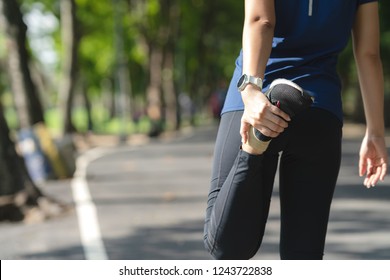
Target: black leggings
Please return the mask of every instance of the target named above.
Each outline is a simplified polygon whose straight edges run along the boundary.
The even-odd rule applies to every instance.
[[[266,152],[261,156],[252,155],[240,150],[241,138],[239,131],[242,111],[229,112],[222,115],[216,142],[210,192],[209,192],[204,231],[204,244],[214,259],[250,259],[255,255],[261,245],[269,210],[275,175],[279,160],[279,152],[282,150],[279,169],[279,185],[281,209],[280,259],[322,259],[329,215],[330,207],[340,166],[341,152],[342,123],[332,114],[322,109],[312,108],[294,117],[288,128],[278,137],[272,140]]]

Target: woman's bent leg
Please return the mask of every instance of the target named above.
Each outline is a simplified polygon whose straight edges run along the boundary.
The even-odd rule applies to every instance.
[[[216,143],[212,176],[205,221],[204,238],[205,246],[213,257],[217,259],[249,259],[256,253],[261,243],[268,214],[271,193],[278,160],[278,154],[270,155],[266,153],[260,156],[251,155],[240,150],[241,138],[239,132],[242,110],[237,112],[225,113],[222,117]],[[268,164],[263,165],[264,160]]]

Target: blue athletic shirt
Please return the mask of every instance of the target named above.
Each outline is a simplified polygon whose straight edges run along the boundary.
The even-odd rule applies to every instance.
[[[341,83],[337,73],[337,61],[339,53],[344,49],[349,40],[356,12],[359,5],[378,0],[275,0],[276,23],[271,54],[266,67],[263,88],[264,92],[273,80],[279,78],[284,78],[294,81],[316,99],[312,106],[325,109],[332,112],[342,121],[343,117],[341,95]],[[245,109],[240,93],[237,89],[237,83],[242,73],[242,49],[236,61],[236,67],[228,91],[222,114],[226,112]]]

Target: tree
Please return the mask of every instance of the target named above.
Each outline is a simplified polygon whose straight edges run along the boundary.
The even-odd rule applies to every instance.
[[[23,181],[21,176],[13,176],[14,173],[20,170],[19,162],[22,160],[17,155],[14,146],[14,144],[9,137],[9,131],[7,123],[5,120],[1,103],[0,104],[0,195],[0,220],[10,219],[11,220],[20,220],[23,215],[21,214],[19,209],[15,206],[17,200],[16,198],[18,193],[23,190]]]
[[[45,196],[38,188],[31,178],[28,172],[24,161],[16,151],[14,141],[10,137],[10,130],[4,117],[3,108],[0,102],[0,216],[0,220],[22,220],[31,213],[31,209],[38,210],[40,218],[45,218],[53,216],[63,211],[66,207],[59,203]],[[18,114],[20,127],[23,129],[29,129],[34,125],[40,123],[44,123],[43,110],[40,102],[38,98],[36,87],[31,77],[29,66],[30,56],[27,50],[26,33],[27,27],[24,23],[18,2],[15,0],[0,1],[0,24],[6,36],[8,68],[8,72],[10,76],[10,82]]]
[[[146,108],[147,114],[151,121],[152,125],[149,135],[152,136],[157,136],[163,131],[163,121],[164,117],[163,110],[163,78],[164,56],[164,46],[168,39],[170,32],[167,22],[164,18],[162,11],[166,12],[169,8],[169,0],[158,1],[154,0],[150,1],[139,1],[133,1],[131,11],[136,15],[137,19],[136,25],[143,40],[146,44],[148,56],[148,83],[146,89]]]
[[[222,1],[218,0],[212,1],[201,0],[197,1],[188,1],[182,0],[180,4],[182,17],[180,23],[180,34],[178,48],[178,60],[183,61],[184,67],[180,74],[179,80],[183,91],[188,92],[192,100],[196,103],[197,107],[204,108],[208,99],[217,86],[220,81],[229,81],[233,72],[235,66],[234,62],[241,47],[241,36],[244,17],[244,5],[242,1]]]
[[[33,82],[29,67],[30,55],[27,49],[26,34],[27,27],[23,21],[22,14],[18,2],[15,0],[0,1],[0,24],[4,33],[6,36],[6,42],[8,53],[7,57],[9,74],[14,95],[14,100],[18,114],[20,127],[24,128],[40,122],[44,122],[43,109],[39,99],[35,84]]]
[[[130,12],[137,18],[135,25],[146,46],[148,56],[147,73],[149,77],[146,92],[148,114],[155,124],[153,132],[157,135],[162,128],[161,123],[165,122],[167,127],[176,129],[179,125],[177,97],[179,92],[188,92],[192,99],[202,107],[213,89],[217,86],[217,81],[228,78],[232,73],[234,66],[234,59],[240,49],[243,14],[243,4],[238,1],[209,1],[201,0],[197,1],[171,0],[158,1],[154,0],[148,1],[132,0]]]
[[[0,221],[8,220],[11,221],[20,221],[24,220],[35,221],[53,217],[58,215],[70,209],[68,205],[63,204],[43,194],[37,186],[32,180],[27,170],[24,159],[16,152],[15,144],[10,137],[10,131],[4,116],[3,108],[0,101]]]
[[[62,75],[60,80],[59,93],[60,106],[62,107],[62,115],[64,123],[63,130],[63,134],[75,132],[76,130],[72,122],[72,108],[74,97],[77,80],[78,60],[78,42],[79,40],[77,32],[76,5],[74,0],[60,0],[61,13],[61,29],[63,54],[61,59],[62,65]]]
[[[128,62],[127,56],[125,54],[124,38],[123,25],[123,12],[127,10],[124,7],[125,2],[118,0],[112,0],[113,7],[114,13],[113,12],[114,22],[114,48],[115,52],[114,75],[115,84],[114,93],[115,93],[114,100],[118,106],[118,108],[121,126],[120,133],[120,140],[125,142],[127,136],[124,127],[125,127],[125,123],[131,119],[131,105],[129,100],[131,99],[131,86]]]

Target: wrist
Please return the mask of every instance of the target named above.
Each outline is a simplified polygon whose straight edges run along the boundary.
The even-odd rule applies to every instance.
[[[255,85],[249,84],[241,91],[240,91],[242,95],[255,94],[261,93],[262,91],[262,89]]]
[[[245,105],[248,102],[253,102],[253,101],[258,99],[262,94],[262,91],[257,87],[253,85],[248,85],[244,90],[240,92],[241,94],[242,99]]]
[[[263,86],[263,82],[262,78],[254,76],[249,75],[247,74],[243,74],[240,78],[237,84],[237,86],[238,90],[242,92],[243,91],[245,90],[247,86],[254,86],[258,88],[261,92]]]
[[[372,128],[367,127],[365,135],[367,136],[365,137],[376,138],[383,138],[385,135],[385,131],[384,127]]]

